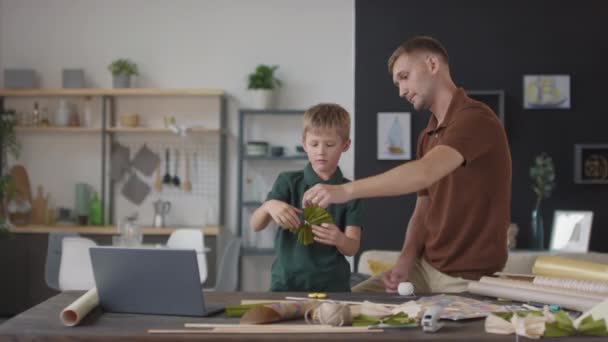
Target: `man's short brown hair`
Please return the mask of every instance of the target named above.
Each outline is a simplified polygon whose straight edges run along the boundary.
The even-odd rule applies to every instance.
[[[402,43],[392,54],[388,60],[388,68],[389,74],[392,74],[394,63],[402,55],[406,53],[410,54],[411,53],[421,51],[431,52],[440,56],[446,64],[449,64],[449,58],[446,50],[442,44],[436,39],[429,36],[415,36]]]
[[[320,103],[309,108],[304,114],[304,121],[303,140],[305,137],[308,131],[320,129],[335,129],[340,137],[345,141],[349,140],[350,132],[350,114],[341,106],[334,103]]]

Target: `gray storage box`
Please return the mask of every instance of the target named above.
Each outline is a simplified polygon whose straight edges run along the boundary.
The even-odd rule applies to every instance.
[[[62,84],[63,88],[84,88],[84,73],[83,69],[62,69]]]
[[[5,88],[10,89],[31,89],[36,88],[36,80],[35,71],[32,69],[4,69],[4,80]]]

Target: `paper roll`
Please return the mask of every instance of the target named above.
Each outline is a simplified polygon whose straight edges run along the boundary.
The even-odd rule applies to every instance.
[[[555,294],[566,296],[574,295],[597,300],[601,301],[605,299],[604,295],[591,293],[573,290],[564,289],[547,286],[539,285],[532,283],[524,281],[505,279],[490,277],[482,277],[479,281],[483,283],[489,284],[493,284],[516,288],[521,289],[525,289],[538,291]]]
[[[608,265],[583,261],[554,256],[538,256],[535,262],[532,270],[535,275],[584,280],[608,282]]]
[[[93,288],[80,297],[64,309],[62,311],[60,314],[60,318],[63,324],[67,326],[75,326],[92,310],[99,304],[99,300],[97,290],[96,288]]]
[[[567,309],[582,311],[586,311],[595,305],[598,301],[595,299],[573,295],[564,295],[535,290],[518,288],[495,284],[491,284],[472,281],[468,285],[468,290],[470,293],[499,298],[504,298],[522,302],[537,302],[547,304],[555,304]]]

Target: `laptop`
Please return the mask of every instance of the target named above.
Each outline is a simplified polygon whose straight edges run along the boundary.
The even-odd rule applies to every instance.
[[[93,273],[98,293],[100,304],[104,310],[109,312],[191,316],[208,316],[223,311],[224,306],[210,306],[205,304],[203,289],[200,281],[196,254],[196,250],[181,249],[145,248],[90,247],[90,251]]]

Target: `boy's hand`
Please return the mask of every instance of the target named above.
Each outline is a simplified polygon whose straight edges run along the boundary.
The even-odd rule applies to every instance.
[[[314,240],[320,243],[327,245],[333,246],[337,246],[342,244],[345,238],[345,236],[335,224],[324,223],[320,225],[312,225],[312,231],[314,236]]]
[[[344,203],[349,200],[348,195],[343,185],[336,185],[318,184],[307,190],[305,193],[304,192],[302,203],[304,207],[312,207],[319,206],[317,207],[327,208],[330,204],[339,203]]]
[[[296,228],[300,226],[300,220],[299,215],[303,211],[291,206],[284,202],[276,200],[270,200],[265,203],[264,206],[267,211],[274,221],[280,226],[286,228]]]

